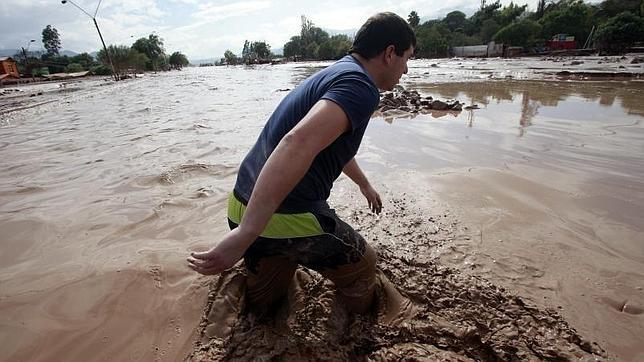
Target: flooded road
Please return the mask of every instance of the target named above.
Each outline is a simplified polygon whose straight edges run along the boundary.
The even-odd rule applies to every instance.
[[[208,292],[208,278],[198,277],[184,266],[188,251],[210,246],[228,229],[225,220],[226,197],[233,186],[237,167],[277,103],[299,81],[325,64],[290,64],[271,67],[194,68],[112,84],[99,81],[70,83],[63,92],[46,89],[44,96],[58,101],[0,116],[0,340],[0,360],[138,359],[182,360],[190,351]],[[426,72],[439,72],[424,61],[415,61],[402,85],[426,95],[478,104],[480,109],[457,113],[435,112],[410,118],[373,117],[357,158],[376,186],[393,195],[403,193],[420,203],[445,205],[445,210],[459,216],[458,234],[450,244],[437,251],[444,263],[488,279],[533,300],[536,304],[556,308],[572,326],[602,345],[613,359],[638,360],[644,356],[638,337],[644,330],[644,274],[644,220],[644,128],[644,86],[638,82],[611,82],[507,81],[502,69],[495,81],[481,81],[481,70],[461,75],[460,82]],[[344,178],[331,199],[336,202],[355,192]]]

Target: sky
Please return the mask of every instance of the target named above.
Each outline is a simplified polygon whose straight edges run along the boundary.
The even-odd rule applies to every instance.
[[[299,34],[302,14],[306,16],[317,26],[331,32],[355,32],[369,16],[382,11],[392,11],[404,18],[414,9],[423,21],[441,17],[453,10],[461,10],[469,16],[481,5],[479,0],[319,0],[315,1],[293,0],[249,0],[245,1],[193,0],[73,0],[77,5],[93,16],[100,2],[96,18],[106,43],[130,45],[137,39],[153,32],[163,39],[167,53],[181,51],[193,62],[202,59],[221,58],[227,48],[239,55],[245,40],[266,42],[274,49],[281,49],[291,36]],[[101,43],[91,18],[70,3],[62,4],[60,0],[0,0],[0,49],[27,47],[30,39],[36,39],[29,46],[30,50],[42,49],[42,29],[49,24],[59,32],[63,49],[78,52],[91,52],[100,50]],[[519,4],[527,4],[530,9],[535,10],[537,0],[514,0]],[[508,4],[511,0],[502,0],[503,5]]]

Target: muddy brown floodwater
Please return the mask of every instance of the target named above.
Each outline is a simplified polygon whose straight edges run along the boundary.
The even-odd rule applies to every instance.
[[[196,68],[116,83],[96,79],[23,88],[0,96],[0,335],[0,360],[150,360],[366,358],[380,360],[407,358],[454,360],[564,359],[637,361],[644,359],[644,271],[644,86],[639,80],[573,81],[558,79],[561,63],[530,60],[413,61],[402,86],[426,96],[480,106],[472,111],[375,114],[357,158],[385,200],[384,215],[371,215],[355,187],[343,176],[337,181],[330,203],[373,244],[380,254],[378,304],[368,316],[350,316],[335,300],[332,286],[313,272],[299,270],[282,307],[266,321],[243,313],[243,273],[238,267],[217,278],[199,277],[184,266],[188,251],[209,247],[226,232],[225,204],[240,162],[278,101],[302,79],[325,64],[290,64],[271,67]],[[600,62],[641,74],[641,69],[622,59],[595,58],[581,65],[586,72],[601,71]]]

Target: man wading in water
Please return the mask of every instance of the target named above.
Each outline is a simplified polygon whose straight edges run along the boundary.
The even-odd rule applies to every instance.
[[[190,268],[204,275],[216,275],[231,267],[243,257],[247,273],[247,299],[252,309],[270,309],[285,295],[298,264],[317,271],[335,284],[340,299],[351,312],[366,312],[372,304],[375,285],[376,253],[353,228],[339,218],[326,202],[335,179],[343,172],[358,185],[373,212],[380,213],[382,206],[380,196],[372,187],[354,159],[368,123],[379,102],[379,89],[390,91],[407,71],[407,61],[416,47],[416,37],[405,20],[392,13],[379,13],[368,19],[357,33],[349,55],[305,80],[283,99],[269,119],[255,144],[241,164],[234,190],[228,201],[228,217],[231,230],[217,245],[205,252],[193,252],[188,260]]]

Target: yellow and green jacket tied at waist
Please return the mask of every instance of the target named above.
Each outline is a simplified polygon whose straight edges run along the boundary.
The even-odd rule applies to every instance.
[[[259,236],[267,238],[281,239],[301,237],[307,237],[325,234],[317,218],[310,212],[305,213],[285,214],[277,213],[273,214],[264,230]],[[239,225],[247,207],[231,193],[228,199],[228,218],[234,223]]]

